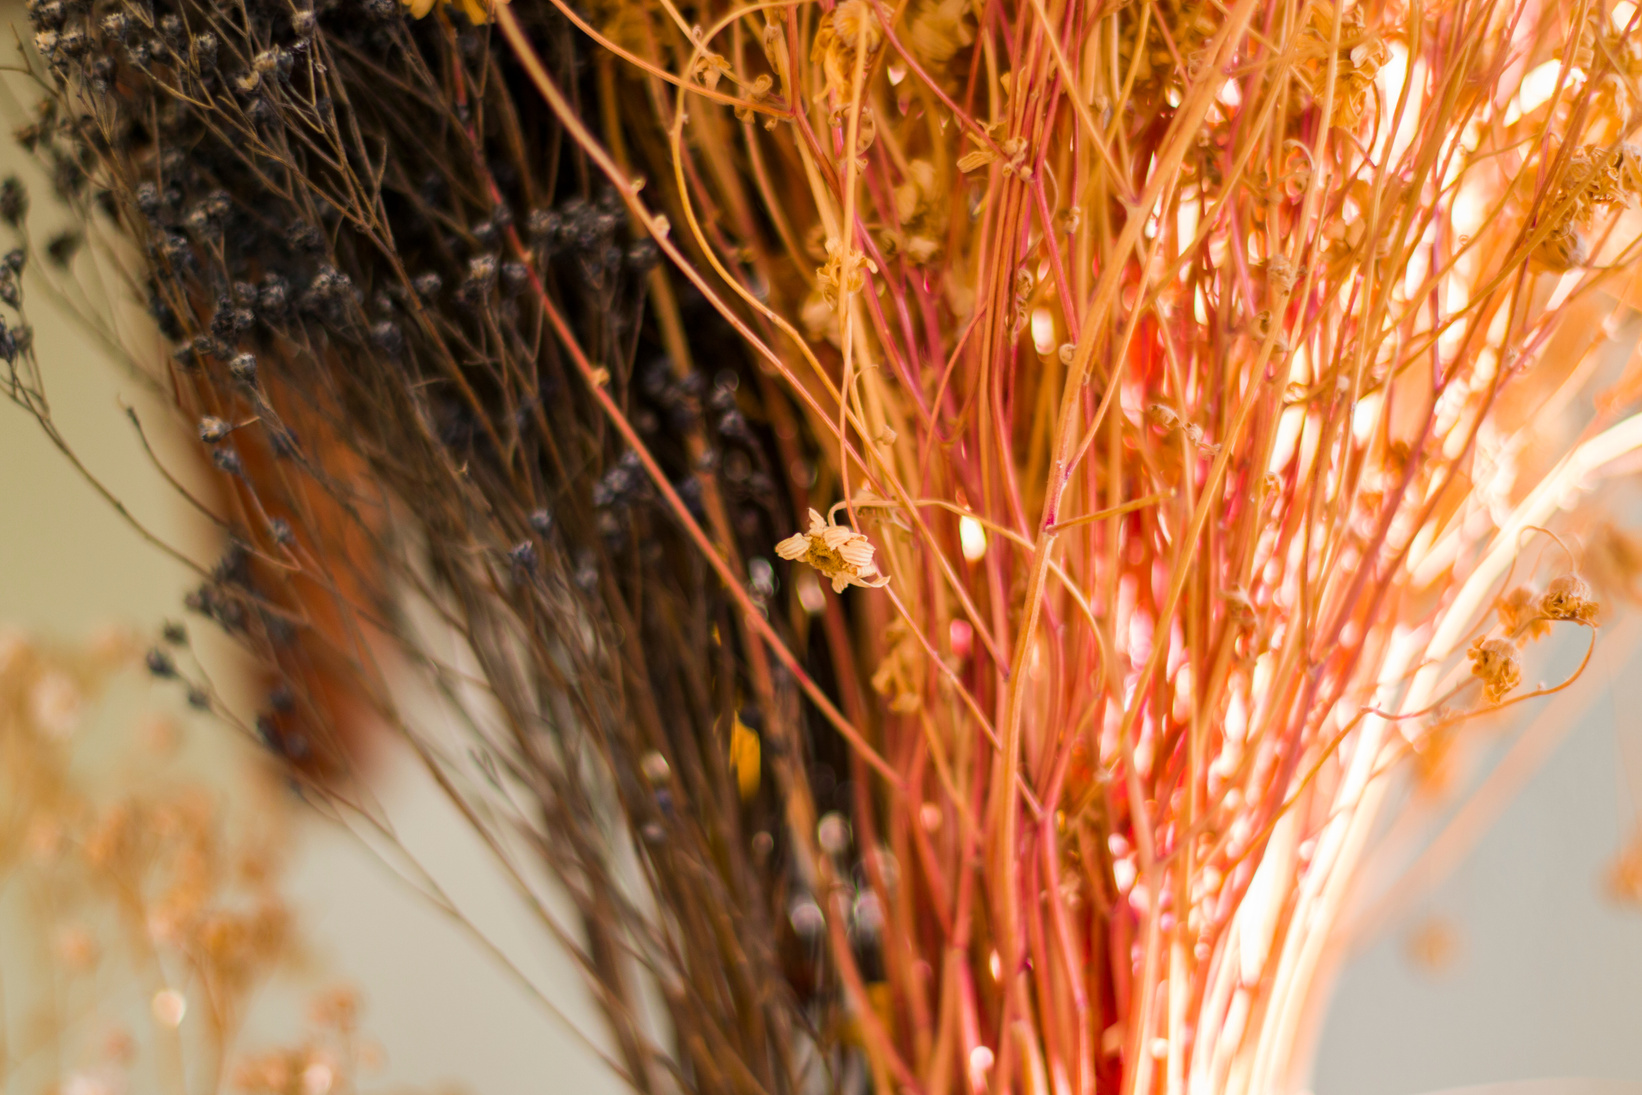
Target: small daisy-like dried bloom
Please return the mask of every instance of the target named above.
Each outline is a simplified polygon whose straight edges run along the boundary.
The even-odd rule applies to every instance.
[[[1536,247],[1531,257],[1534,265],[1549,272],[1562,273],[1584,264],[1587,257],[1586,247],[1574,225],[1570,222],[1557,225]]]
[[[1553,579],[1539,603],[1539,612],[1549,619],[1587,623],[1593,622],[1601,606],[1593,600],[1590,587],[1577,575],[1569,574]]]
[[[702,56],[696,61],[692,71],[694,79],[710,90],[716,89],[721,78],[724,74],[731,71],[731,64],[722,54],[709,53]]]
[[[1496,613],[1500,623],[1508,635],[1519,640],[1536,640],[1550,631],[1549,621],[1542,617],[1535,594],[1528,586],[1517,586],[1495,602]]]
[[[867,271],[876,273],[876,265],[857,250],[847,250],[829,243],[828,261],[816,271],[818,284],[825,302],[829,309],[836,308],[840,299],[860,292],[864,286]]]
[[[905,38],[919,61],[927,67],[940,67],[946,65],[960,50],[974,42],[974,28],[969,24],[968,0],[929,0],[914,9],[909,21],[909,32]]]
[[[1485,695],[1491,702],[1498,703],[1520,683],[1521,677],[1519,654],[1515,646],[1506,639],[1476,640],[1469,651],[1473,675],[1483,682]]]
[[[1573,215],[1580,224],[1589,226],[1601,207],[1624,202],[1627,195],[1624,173],[1628,166],[1627,159],[1631,152],[1623,147],[1613,150],[1588,145],[1575,150],[1570,155],[1563,188],[1564,194],[1573,197]]]
[[[871,679],[871,685],[878,694],[890,697],[890,709],[898,713],[909,713],[918,709],[922,702],[920,693],[922,686],[919,671],[922,665],[922,653],[913,634],[903,621],[897,620],[890,625],[885,634],[887,650]]]
[[[863,70],[868,67],[882,43],[882,31],[875,14],[866,0],[844,0],[820,20],[812,45],[811,59],[822,66],[827,82],[827,87],[841,101],[848,101],[854,80],[859,52],[867,55],[860,60]]]
[[[809,512],[810,528],[779,542],[774,550],[783,559],[806,562],[832,581],[834,591],[839,592],[851,585],[874,588],[887,584],[889,577],[879,575],[873,560],[874,548],[866,536],[848,527],[828,523],[813,507]]]

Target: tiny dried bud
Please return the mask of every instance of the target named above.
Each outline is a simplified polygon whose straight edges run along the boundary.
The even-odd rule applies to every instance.
[[[208,31],[193,38],[188,46],[196,62],[203,68],[211,68],[216,62],[218,45],[216,36]]]
[[[1268,283],[1274,292],[1285,295],[1291,291],[1297,279],[1296,271],[1292,262],[1286,256],[1278,255],[1270,258],[1266,264],[1266,272]]]
[[[1166,432],[1170,432],[1180,427],[1182,421],[1179,415],[1172,409],[1161,403],[1151,403],[1146,410],[1146,419]]]
[[[538,560],[535,545],[531,541],[525,540],[518,543],[508,552],[509,560],[516,577],[527,576],[535,572]]]

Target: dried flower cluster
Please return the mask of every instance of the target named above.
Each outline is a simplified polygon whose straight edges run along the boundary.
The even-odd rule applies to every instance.
[[[7,1083],[91,1095],[114,1095],[125,1090],[245,1091],[282,1095],[322,1095],[356,1089],[370,1044],[357,1031],[358,1001],[344,989],[320,993],[313,1039],[280,1057],[303,1062],[301,1073],[273,1085],[259,1058],[222,1068],[241,1054],[242,1025],[253,997],[276,973],[291,972],[297,926],[278,889],[287,850],[286,807],[275,773],[263,765],[242,766],[246,787],[231,800],[189,772],[177,721],[157,713],[138,726],[110,726],[99,710],[100,695],[119,675],[134,676],[145,659],[132,637],[112,631],[79,649],[57,649],[9,629],[0,634],[0,797],[7,805],[0,823],[0,924],[0,961],[8,971],[8,1007],[1,1017]]]
[[[1471,675],[1481,683],[1484,698],[1490,703],[1498,704],[1521,683],[1521,658],[1518,649],[1549,634],[1554,623],[1570,623],[1584,626],[1594,633],[1601,608],[1590,585],[1579,574],[1563,573],[1552,579],[1541,593],[1526,584],[1511,586],[1509,591],[1495,600],[1494,609],[1502,634],[1492,638],[1480,636],[1474,640],[1468,652]]]
[[[1392,787],[1442,756],[1473,715],[1527,698],[1523,644],[1561,622],[1595,633],[1598,600],[1568,566],[1541,592],[1509,581],[1525,539],[1642,443],[1638,362],[1597,367],[1637,293],[1637,9],[1499,2],[1409,6],[1391,0],[1090,4],[1077,0],[926,0],[761,6],[616,0],[406,13],[387,0],[221,9],[194,0],[35,3],[55,95],[31,137],[93,226],[98,202],[141,251],[136,280],[176,353],[159,376],[223,480],[229,550],[189,601],[260,654],[273,680],[263,736],[314,788],[349,802],[350,726],[366,713],[417,748],[528,892],[543,865],[567,885],[578,923],[543,922],[597,981],[619,1073],[641,1091],[1258,1092],[1301,1087],[1344,912]],[[1586,570],[1607,589],[1635,588],[1638,555],[1617,530],[1591,539]],[[20,345],[10,390],[50,425],[38,369]],[[639,1015],[649,985],[672,1024],[659,1037]]]

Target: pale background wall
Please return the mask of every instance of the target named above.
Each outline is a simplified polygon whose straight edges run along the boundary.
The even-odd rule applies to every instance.
[[[1415,912],[1452,918],[1460,930],[1457,960],[1439,976],[1410,963],[1397,930],[1350,965],[1322,1039],[1315,1084],[1317,1095],[1408,1095],[1453,1086],[1528,1077],[1591,1076],[1642,1082],[1642,913],[1612,908],[1598,894],[1601,874],[1634,821],[1622,750],[1636,751],[1642,664],[1612,674],[1600,699],[1473,856]],[[384,1044],[389,1062],[379,1081],[431,1090],[451,1081],[478,1095],[612,1091],[595,1060],[448,920],[408,894],[352,840],[321,823],[305,823],[292,889],[325,968],[364,987],[367,1026]],[[164,617],[178,617],[190,580],[184,569],[147,546],[82,482],[21,412],[0,404],[0,622],[74,640],[111,621],[153,630]],[[201,535],[147,465],[117,399],[138,400],[139,390],[65,317],[35,298],[29,303],[57,420],[85,461],[143,520],[208,559]],[[576,1018],[593,1026],[591,1009],[562,956],[554,955],[483,870],[482,858],[405,766],[396,767],[385,793],[407,842],[438,866],[451,891],[469,897],[471,917],[493,931],[529,978]],[[291,1022],[276,999],[257,1020],[272,1037]],[[127,701],[138,707],[175,703],[161,689],[140,689]],[[24,170],[20,154],[7,140],[0,152],[4,170]],[[144,418],[157,429],[164,415],[153,409]],[[37,207],[47,204],[36,177]],[[196,736],[219,732],[196,723]]]
[[[1536,1077],[1583,1076],[1642,1081],[1642,910],[1614,906],[1602,893],[1605,872],[1635,822],[1634,776],[1642,708],[1642,665],[1634,661],[1587,683],[1598,692],[1590,708],[1466,861],[1347,969],[1328,1020],[1314,1083],[1317,1095],[1406,1095],[1458,1085]],[[1457,926],[1457,954],[1446,972],[1428,973],[1407,957],[1408,926],[1434,916]]]

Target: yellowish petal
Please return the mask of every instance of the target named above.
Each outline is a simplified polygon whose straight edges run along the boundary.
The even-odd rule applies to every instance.
[[[796,560],[801,559],[808,554],[810,545],[808,536],[803,533],[798,533],[779,542],[774,548],[779,557],[789,560]]]
[[[839,551],[859,536],[853,530],[843,526],[831,526],[824,529],[821,534],[822,541],[830,550]]]
[[[873,567],[874,549],[870,542],[863,537],[856,537],[836,548],[840,556],[850,565],[861,570],[868,570]]]

